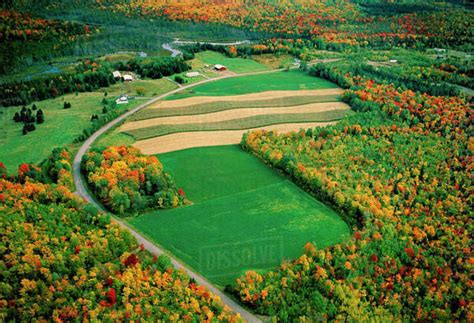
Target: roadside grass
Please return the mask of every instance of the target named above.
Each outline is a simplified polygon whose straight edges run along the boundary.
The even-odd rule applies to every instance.
[[[318,201],[276,172],[266,166],[253,156],[242,151],[237,145],[204,148],[196,148],[160,155],[159,159],[194,204],[186,207],[157,211],[127,220],[131,225],[211,281],[222,287],[231,283],[246,270],[264,271],[272,269],[286,259],[293,259],[299,256],[305,243],[311,240],[319,249],[341,242],[349,237],[349,229],[345,222],[331,209]]]
[[[284,97],[264,100],[242,101],[221,101],[204,103],[175,108],[146,108],[140,111],[131,117],[130,121],[135,121],[161,117],[176,116],[195,115],[216,112],[233,109],[251,108],[280,107],[296,106],[314,103],[336,102],[340,101],[340,95],[310,95],[306,96]]]
[[[197,53],[195,59],[191,60],[190,63],[193,68],[193,70],[197,69],[201,69],[205,68],[205,65],[209,65],[209,68],[216,64],[220,64],[225,66],[231,71],[237,73],[242,73],[264,71],[269,69],[265,66],[251,59],[235,58],[231,58],[219,53],[211,51],[205,51],[203,52]]]
[[[203,84],[195,87],[172,95],[165,99],[168,100],[180,99],[197,96],[217,96],[236,95],[260,92],[268,91],[291,90],[325,89],[337,88],[337,85],[329,81],[311,76],[306,73],[299,70],[285,71],[229,78]]]
[[[349,114],[352,110],[333,110],[324,112],[310,113],[273,114],[267,115],[262,115],[222,121],[218,122],[183,124],[172,125],[172,124],[154,126],[126,131],[124,133],[131,135],[137,140],[142,140],[174,133],[196,131],[212,131],[235,130],[241,130],[267,126],[272,125],[288,123],[326,122],[339,120]]]
[[[129,135],[119,132],[115,129],[101,136],[93,143],[92,147],[94,148],[101,147],[116,146],[120,146],[124,145],[129,146],[133,145],[135,141],[133,137]]]

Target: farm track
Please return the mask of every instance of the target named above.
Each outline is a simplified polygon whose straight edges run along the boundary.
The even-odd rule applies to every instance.
[[[338,121],[332,122],[293,123],[280,124],[241,130],[213,131],[201,131],[183,132],[147,139],[137,141],[133,146],[139,149],[146,154],[156,154],[197,147],[204,147],[235,144],[240,144],[243,135],[249,131],[261,129],[268,130],[274,130],[278,132],[284,132],[297,131],[303,129],[326,126],[335,124]]]

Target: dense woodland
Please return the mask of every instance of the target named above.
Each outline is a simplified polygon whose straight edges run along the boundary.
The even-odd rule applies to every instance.
[[[281,170],[317,197],[333,206],[355,230],[351,241],[322,250],[310,244],[305,247],[305,255],[291,262],[284,264],[276,271],[264,274],[249,272],[238,280],[234,293],[260,313],[291,319],[307,316],[328,319],[384,320],[405,319],[432,320],[456,319],[469,321],[473,319],[471,282],[468,274],[472,268],[471,254],[472,212],[472,179],[469,172],[472,167],[472,106],[462,98],[433,96],[390,85],[381,84],[357,74],[357,68],[352,74],[339,71],[338,64],[325,70],[318,66],[313,70],[349,88],[344,97],[355,110],[361,112],[335,126],[285,134],[263,131],[252,132],[243,137],[242,146],[272,166]]]
[[[209,319],[229,321],[238,319],[219,299],[194,282],[182,271],[174,270],[167,256],[154,257],[145,251],[128,232],[111,223],[109,216],[98,212],[94,207],[86,204],[69,190],[72,178],[70,173],[71,161],[67,151],[58,149],[41,166],[22,164],[17,176],[7,176],[4,165],[0,163],[0,234],[3,244],[0,250],[2,279],[2,285],[0,293],[1,314],[2,320],[47,320],[68,321],[83,320],[100,321],[148,319],[170,321],[181,319],[198,321]],[[48,180],[39,174],[49,176]]]
[[[150,209],[176,207],[185,203],[185,194],[182,189],[178,189],[169,174],[164,171],[162,165],[155,156],[146,156],[141,154],[138,149],[130,147],[120,146],[122,147],[108,147],[104,149],[91,151],[86,154],[82,163],[82,169],[92,190],[108,209],[119,215],[128,216]]]

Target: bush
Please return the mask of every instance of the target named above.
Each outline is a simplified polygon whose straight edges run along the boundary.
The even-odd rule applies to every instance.
[[[186,83],[186,80],[182,77],[178,75],[174,77],[174,79],[177,83],[182,84]]]

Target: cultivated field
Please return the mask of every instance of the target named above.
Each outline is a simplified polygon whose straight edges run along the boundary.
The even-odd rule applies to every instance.
[[[134,146],[146,154],[159,154],[184,149],[196,147],[204,147],[237,144],[241,141],[243,134],[249,131],[260,129],[271,130],[279,132],[288,132],[334,124],[337,122],[313,122],[311,123],[288,123],[242,130],[210,131],[202,131],[175,133],[169,135],[142,140],[135,142]]]
[[[154,154],[195,147],[235,144],[239,143],[242,136],[247,131],[261,128],[280,131],[297,131],[302,128],[322,126],[333,123],[351,112],[350,107],[339,100],[343,90],[331,83],[305,74],[298,71],[291,71],[231,78],[197,86],[186,94],[207,93],[202,96],[189,96],[178,99],[160,101],[140,111],[109,136],[119,140],[124,138],[128,144],[131,137],[137,141],[133,144],[147,154]],[[223,87],[230,90],[219,96],[214,95]],[[261,82],[262,77],[272,78],[272,82]],[[182,97],[181,92],[171,97]]]
[[[195,96],[224,96],[237,95],[269,91],[294,90],[325,89],[338,88],[335,84],[326,80],[316,78],[298,70],[292,70],[287,72],[281,71],[282,72],[267,73],[231,78],[200,85],[187,91],[177,93],[168,97],[167,100],[172,100],[185,98]]]
[[[309,113],[326,112],[336,110],[349,110],[350,108],[347,104],[340,102],[329,102],[327,103],[312,103],[303,105],[284,107],[254,108],[239,108],[216,112],[193,115],[173,116],[156,118],[130,122],[124,125],[121,129],[122,131],[126,131],[162,125],[203,123],[219,122],[254,116],[272,115],[281,114],[293,114],[298,113],[305,114]]]
[[[294,258],[301,254],[302,247],[310,240],[320,248],[340,242],[349,237],[349,229],[346,224],[336,213],[266,166],[254,157],[244,152],[237,146],[221,146],[217,147],[191,149],[160,155],[160,160],[187,194],[193,205],[175,209],[157,211],[128,220],[133,226],[209,279],[221,286],[230,283],[246,270],[268,270],[279,264],[282,260]]]

